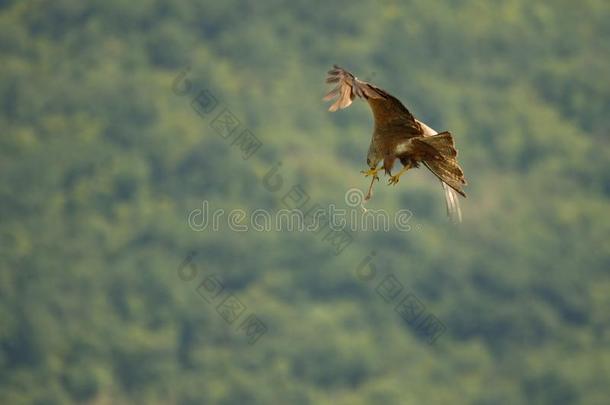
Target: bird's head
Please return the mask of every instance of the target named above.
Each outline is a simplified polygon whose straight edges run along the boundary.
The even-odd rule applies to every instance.
[[[376,156],[376,154],[370,152],[369,150],[366,161],[368,166],[372,169],[376,168],[381,160],[380,158]]]

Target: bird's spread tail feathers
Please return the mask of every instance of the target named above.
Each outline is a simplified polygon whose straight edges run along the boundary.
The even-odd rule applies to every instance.
[[[448,132],[444,132],[439,134],[419,138],[415,138],[422,148],[429,150],[428,157],[424,162],[427,168],[440,179],[443,184],[447,206],[448,215],[459,222],[461,219],[461,212],[456,193],[466,196],[462,190],[462,186],[467,184],[463,172],[457,161],[457,152],[455,148],[452,135]]]
[[[462,215],[459,201],[458,197],[457,192],[441,180],[441,182],[444,192],[446,202],[447,216],[453,221],[458,223],[462,223]]]

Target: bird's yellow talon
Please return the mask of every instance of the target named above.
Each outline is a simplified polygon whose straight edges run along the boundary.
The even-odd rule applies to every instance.
[[[396,185],[399,181],[399,175],[393,175],[395,176],[391,176],[388,181],[388,185]]]
[[[371,169],[364,171],[366,170],[361,171],[362,175],[363,173],[365,177],[373,176],[378,180],[379,180],[379,176],[378,178],[377,174],[379,170],[380,169],[375,168],[369,168]]]

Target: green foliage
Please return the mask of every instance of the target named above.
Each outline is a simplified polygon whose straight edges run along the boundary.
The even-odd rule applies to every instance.
[[[610,243],[610,154],[609,5],[605,0],[539,2],[505,1],[314,2],[308,1],[251,3],[236,1],[29,0],[0,3],[0,403],[183,404],[300,403],[433,403],[514,404],[605,403],[610,394],[606,376],[610,375]],[[206,200],[216,209],[283,209],[281,198],[293,185],[300,184],[316,203],[343,205],[345,190],[368,185],[361,177],[372,121],[364,103],[331,115],[322,102],[325,72],[334,62],[392,92],[435,129],[453,131],[469,183],[461,226],[446,222],[439,183],[421,170],[407,174],[396,188],[378,186],[369,208],[412,211],[411,232],[355,232],[354,241],[338,256],[320,234],[288,232],[196,232],[187,226],[187,214]],[[431,346],[376,291],[381,277],[391,274],[446,326],[446,332]],[[201,89],[207,89],[264,143],[249,160],[211,128],[211,116],[200,116],[189,104]],[[236,297],[269,328],[253,346],[236,323],[229,325],[199,293],[198,284],[214,274]],[[370,282],[357,278],[358,264],[374,250],[379,277]],[[271,192],[262,183],[263,176],[281,160],[282,191]],[[171,90],[176,76],[188,65],[192,90],[186,97]],[[177,270],[189,252],[195,252],[193,281],[182,280]]]

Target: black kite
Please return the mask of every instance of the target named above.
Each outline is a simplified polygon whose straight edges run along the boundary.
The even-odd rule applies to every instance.
[[[372,84],[362,81],[346,70],[335,65],[328,73],[327,83],[337,83],[337,86],[324,97],[325,102],[337,98],[335,102],[330,106],[329,111],[334,111],[348,107],[356,96],[367,101],[374,115],[374,129],[367,157],[368,170],[362,172],[367,176],[373,176],[366,199],[370,199],[373,182],[379,179],[377,172],[382,168],[389,177],[389,184],[397,184],[401,175],[411,168],[417,168],[421,162],[439,178],[444,189],[448,215],[457,221],[461,221],[461,212],[456,192],[465,197],[462,186],[467,184],[456,158],[457,156],[452,134],[446,131],[439,133],[415,118],[399,100],[388,93]],[[391,170],[397,159],[404,166],[396,175],[392,175]],[[382,161],[382,167],[377,167]]]

